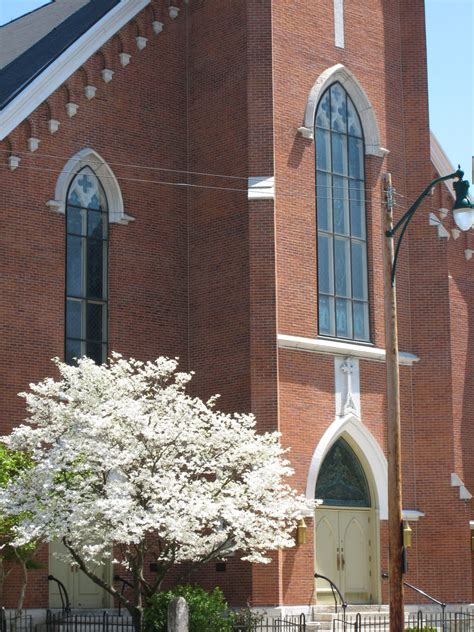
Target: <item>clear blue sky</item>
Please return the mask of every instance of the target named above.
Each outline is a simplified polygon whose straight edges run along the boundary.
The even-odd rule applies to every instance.
[[[474,0],[425,0],[427,28],[429,84],[430,90],[430,126],[438,138],[454,166],[461,164],[470,180],[471,176],[471,161],[474,151]],[[46,4],[49,0],[0,0],[0,25],[13,19]]]
[[[472,178],[471,164],[474,148],[474,0],[425,0],[426,9],[430,108],[430,125],[454,166],[460,163],[468,179]]]
[[[41,6],[48,4],[51,0],[0,0],[0,26],[14,19],[19,16],[34,10]]]

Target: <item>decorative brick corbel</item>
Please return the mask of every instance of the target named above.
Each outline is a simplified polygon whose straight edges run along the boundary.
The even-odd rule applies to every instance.
[[[105,83],[109,83],[113,79],[114,71],[110,69],[106,68],[101,71],[102,78]]]
[[[123,68],[124,67],[125,67],[130,63],[131,55],[127,53],[123,52],[122,51],[119,55],[120,62]]]
[[[77,113],[79,105],[73,102],[69,102],[67,103],[66,104],[66,111],[69,118],[70,118],[74,117]]]
[[[148,40],[146,37],[140,36],[138,36],[134,39],[136,39],[137,48],[140,50],[143,50],[147,45]]]
[[[14,155],[10,155],[7,160],[9,167],[10,170],[13,171],[17,169],[20,163],[21,159],[20,157]]]
[[[35,137],[28,137],[27,142],[28,150],[31,152],[35,152],[38,148],[41,140]]]
[[[55,134],[58,130],[60,126],[60,121],[56,120],[58,119],[49,119],[47,123],[50,134]]]
[[[95,86],[91,85],[86,85],[84,88],[84,93],[87,99],[89,100],[93,99],[96,95],[97,88]]]
[[[180,9],[176,6],[172,6],[174,5],[168,7],[168,12],[171,19],[175,19],[178,17]]]

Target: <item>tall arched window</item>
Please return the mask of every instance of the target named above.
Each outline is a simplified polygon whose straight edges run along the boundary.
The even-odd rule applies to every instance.
[[[315,117],[317,222],[318,240],[318,313],[319,335],[364,341],[370,341],[368,298],[366,227],[365,204],[364,143],[362,127],[359,116],[351,99],[341,84],[336,82],[326,90],[319,103]]]
[[[106,197],[101,184],[91,168],[85,167],[79,171],[71,182],[67,193],[66,216],[67,243],[66,248],[66,322],[65,361],[72,364],[73,359],[86,355],[101,365],[107,358],[107,271],[108,207]]]

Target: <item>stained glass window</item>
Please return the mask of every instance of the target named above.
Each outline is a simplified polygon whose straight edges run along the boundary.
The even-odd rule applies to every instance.
[[[354,452],[347,442],[341,438],[336,441],[324,459],[319,472],[316,488],[315,497],[323,500],[326,506],[371,507],[369,487],[362,465]]]
[[[370,341],[365,204],[364,145],[361,121],[353,103],[341,84],[335,83],[322,95],[315,117],[317,222],[318,232],[318,322],[320,335],[364,341]]]
[[[67,198],[66,217],[66,323],[65,356],[66,362],[72,363],[76,357],[88,356],[101,365],[107,358],[107,301],[108,211],[106,198],[102,187],[97,177],[90,168],[86,167],[75,176],[70,185]]]

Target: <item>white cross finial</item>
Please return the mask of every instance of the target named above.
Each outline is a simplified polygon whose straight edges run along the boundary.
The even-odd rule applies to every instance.
[[[345,359],[340,368],[341,372],[345,375],[345,396],[342,400],[341,416],[344,416],[350,413],[357,414],[357,407],[354,401],[353,397],[352,378],[352,374],[354,370],[354,365],[351,358],[345,358]]]

